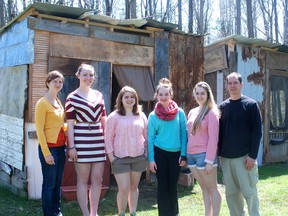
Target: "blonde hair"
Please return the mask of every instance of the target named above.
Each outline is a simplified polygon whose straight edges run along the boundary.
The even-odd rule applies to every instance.
[[[139,113],[141,110],[139,105],[139,101],[138,96],[136,90],[129,86],[124,86],[120,91],[118,94],[116,101],[115,110],[116,108],[117,113],[123,116],[127,115],[126,114],[126,112],[122,102],[122,98],[125,93],[128,92],[132,94],[134,99],[135,99],[135,103],[132,110],[133,115],[139,115]]]
[[[156,88],[156,92],[155,93],[154,98],[156,98],[158,94],[160,88],[164,88],[168,89],[172,99],[173,95],[173,93],[172,84],[170,80],[166,78],[161,78],[159,81],[159,83]]]
[[[196,131],[196,130],[201,124],[201,123],[206,115],[210,110],[213,110],[218,117],[220,114],[220,112],[215,102],[213,94],[211,89],[208,83],[204,82],[198,82],[193,89],[193,93],[195,97],[196,89],[197,87],[203,88],[207,93],[207,99],[204,105],[201,109],[197,117],[196,118],[194,123],[192,127],[192,134],[195,135]]]
[[[92,65],[85,63],[81,63],[81,64],[78,68],[76,74],[75,72],[76,77],[77,75],[78,77],[83,69],[91,70],[94,74],[94,76],[96,76],[95,69]]]

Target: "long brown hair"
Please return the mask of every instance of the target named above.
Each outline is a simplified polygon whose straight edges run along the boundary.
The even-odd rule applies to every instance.
[[[127,92],[131,93],[132,94],[134,99],[135,99],[135,103],[132,110],[133,115],[139,115],[140,111],[139,103],[139,99],[136,90],[129,86],[124,86],[120,91],[117,96],[115,108],[117,113],[123,116],[127,115],[126,114],[126,112],[122,102],[123,95]]]
[[[210,110],[212,110],[217,114],[215,115],[219,116],[220,112],[215,102],[213,94],[211,89],[208,83],[204,82],[198,82],[193,89],[193,93],[195,97],[196,88],[198,88],[199,87],[204,89],[207,93],[207,100],[204,105],[201,109],[193,124],[192,129],[192,134],[195,135],[196,131],[196,130],[201,124],[204,118]]]

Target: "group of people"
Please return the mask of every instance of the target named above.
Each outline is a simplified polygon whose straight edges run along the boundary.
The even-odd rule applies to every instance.
[[[217,165],[221,165],[224,183],[226,187],[226,198],[231,216],[237,216],[244,215],[244,197],[247,203],[249,215],[254,216],[259,216],[259,202],[256,185],[258,178],[257,164],[256,160],[262,132],[261,127],[261,118],[257,102],[243,95],[241,90],[243,86],[242,78],[239,73],[233,72],[227,76],[227,87],[230,94],[229,98],[217,106],[210,87],[206,82],[198,82],[193,89],[193,95],[198,105],[190,111],[187,117],[183,109],[179,107],[173,99],[173,92],[172,83],[166,78],[162,78],[156,88],[155,97],[157,101],[154,109],[147,118],[140,106],[137,92],[129,86],[124,86],[118,94],[114,111],[106,116],[103,94],[91,88],[95,78],[95,70],[93,66],[83,63],[78,68],[76,75],[80,82],[79,87],[67,96],[65,110],[56,96],[63,87],[64,79],[62,74],[57,71],[49,72],[45,82],[48,92],[36,103],[35,116],[36,129],[39,142],[39,156],[41,164],[43,177],[42,192],[42,203],[44,215],[49,216],[61,216],[60,202],[61,194],[60,188],[64,169],[66,150],[70,161],[74,162],[77,178],[77,197],[83,216],[97,216],[105,160],[107,155],[111,163],[111,171],[114,175],[118,186],[117,200],[118,216],[124,216],[128,204],[130,216],[136,215],[139,194],[138,187],[141,178],[142,172],[146,170],[148,164],[151,171],[156,174],[157,182],[157,200],[159,216],[175,216],[179,214],[177,186],[181,168],[187,165],[200,186],[202,191],[206,216],[216,216],[220,214],[221,196],[217,187]],[[64,131],[64,118],[66,114],[67,132]],[[88,182],[91,188],[88,191]]]

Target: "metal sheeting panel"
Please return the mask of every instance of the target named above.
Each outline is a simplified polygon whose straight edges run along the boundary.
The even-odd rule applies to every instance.
[[[11,28],[0,36],[0,67],[3,67],[28,64],[32,64],[34,59],[34,47],[33,45],[34,31],[29,30],[27,27],[27,19],[25,19],[19,23],[15,23]]]
[[[185,35],[170,33],[169,37],[170,43],[169,51],[170,55],[169,57],[170,61],[170,76],[173,86],[174,94],[174,98],[178,105],[184,109],[187,114],[191,108],[194,108],[196,104],[195,100],[193,99],[192,92],[193,88],[197,82],[204,80],[204,61],[203,36],[195,36]]]
[[[238,57],[237,61],[238,63],[237,68],[237,72],[239,72],[242,76],[244,85],[243,88],[243,94],[248,96],[252,98],[261,104],[263,101],[264,93],[263,95],[264,89],[264,74],[259,66],[259,61],[257,58],[261,54],[257,53],[261,51],[257,48],[254,49],[250,47],[249,51],[247,50],[248,48],[244,45],[237,44],[236,47],[238,53]],[[247,59],[246,56],[250,56]]]
[[[27,65],[22,66],[0,68],[0,77],[1,75],[0,84],[0,102],[1,100],[0,107],[0,113],[9,116],[20,118],[24,118],[24,108],[27,96],[26,92],[28,87],[27,81],[28,83],[28,78]]]

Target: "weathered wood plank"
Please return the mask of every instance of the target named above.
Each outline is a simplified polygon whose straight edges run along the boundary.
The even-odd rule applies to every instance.
[[[88,37],[89,35],[89,28],[84,27],[84,25],[75,23],[76,24],[70,23],[62,23],[58,21],[46,19],[39,19],[31,17],[29,18],[28,19],[28,28],[35,30],[41,30],[51,32],[67,34],[72,35],[77,35],[85,37]]]
[[[0,114],[0,161],[3,161],[8,164],[20,170],[22,170],[23,162],[23,155],[24,133],[24,119]]]
[[[92,26],[86,27],[82,24],[72,23],[62,23],[58,21],[45,19],[39,19],[31,17],[28,20],[28,26],[30,29],[47,31],[50,32],[66,34],[70,35],[86,37],[90,37],[112,41],[119,42],[141,45],[151,46],[154,47],[154,39],[150,37],[142,35],[135,35],[139,33],[132,32],[126,33],[115,32],[111,31],[107,28]]]
[[[55,34],[52,33],[50,39],[51,42],[50,47],[50,55],[56,57],[62,57],[79,59],[88,60],[110,62],[116,64],[136,65],[141,66],[152,66],[154,62],[153,59],[154,53],[154,49],[151,47],[134,45],[96,39],[65,35]]]
[[[206,50],[205,53],[205,62],[204,60],[205,73],[215,72],[216,71],[228,68],[227,59],[225,48],[225,45],[224,45],[220,47],[216,47],[215,49]]]
[[[91,27],[90,36],[98,39],[108,40],[111,41],[120,42],[138,45],[142,45],[154,47],[154,38],[142,36],[135,35],[122,33],[117,32],[105,31],[100,29],[92,28]]]

